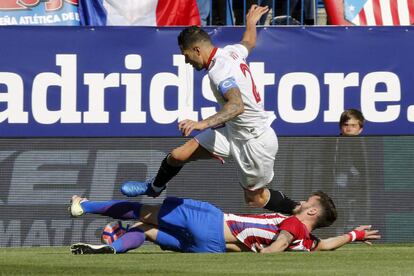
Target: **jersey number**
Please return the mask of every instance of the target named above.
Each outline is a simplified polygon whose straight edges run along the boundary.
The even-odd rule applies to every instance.
[[[242,63],[240,65],[241,70],[246,78],[246,72],[248,72],[252,83],[252,89],[253,95],[257,103],[259,103],[261,100],[260,94],[258,92],[251,73],[249,68],[246,64]]]

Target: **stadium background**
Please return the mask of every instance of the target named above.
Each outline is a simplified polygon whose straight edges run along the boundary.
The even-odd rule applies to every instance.
[[[414,45],[411,37],[412,27],[389,28],[383,27],[354,29],[297,27],[298,28],[262,29],[264,43],[259,45],[249,61],[264,63],[267,72],[276,73],[276,84],[285,73],[307,71],[317,76],[321,87],[318,114],[313,120],[306,121],[300,113],[309,106],[309,91],[298,85],[292,97],[292,111],[301,118],[302,122],[292,122],[280,114],[274,124],[280,145],[275,166],[275,178],[271,185],[295,199],[303,199],[312,191],[322,189],[331,194],[338,206],[340,218],[332,227],[316,232],[322,237],[345,232],[359,224],[371,224],[381,231],[384,242],[414,242],[413,161],[414,145],[412,115],[413,91],[410,50]],[[178,54],[175,38],[179,28],[163,32],[156,28],[144,28],[133,36],[127,35],[137,31],[126,28],[98,30],[92,28],[79,31],[68,28],[1,27],[0,32],[0,49],[3,54],[0,73],[12,72],[24,78],[24,109],[29,112],[28,122],[16,123],[6,119],[13,114],[7,112],[7,96],[1,97],[0,163],[0,246],[58,246],[80,241],[98,243],[99,232],[108,219],[94,216],[71,220],[66,210],[71,194],[79,194],[94,200],[123,199],[118,189],[123,180],[144,179],[155,174],[162,159],[170,150],[184,141],[176,132],[176,119],[164,125],[151,120],[144,124],[121,124],[118,116],[123,107],[117,95],[107,95],[105,108],[110,111],[109,122],[98,124],[73,123],[65,124],[58,119],[50,124],[39,123],[31,112],[33,78],[42,72],[62,74],[55,61],[57,54],[76,54],[79,58],[77,84],[74,89],[79,96],[77,110],[86,111],[88,100],[82,77],[83,72],[99,72],[105,75],[113,72],[128,73],[123,64],[125,54],[141,54],[144,65],[141,69],[143,84],[143,110],[151,112],[147,97],[151,78],[155,73],[177,71],[172,64],[172,54]],[[323,83],[324,72],[360,73],[361,83],[364,75],[373,72],[387,71],[395,73],[401,81],[401,99],[388,98],[375,104],[376,112],[366,113],[361,102],[372,95],[365,95],[359,86],[347,88],[342,108],[355,107],[369,115],[363,138],[337,138],[337,120],[326,120],[323,112],[330,108],[329,90]],[[188,165],[171,183],[166,195],[189,197],[210,201],[228,212],[249,213],[263,211],[246,207],[232,161],[222,166],[216,161],[200,161]],[[219,44],[240,40],[243,29],[239,28],[210,28]],[[59,85],[48,86],[47,107],[51,110],[59,110],[61,98]],[[206,106],[206,99],[200,97],[202,84],[201,73],[194,76],[195,112]],[[265,89],[267,110],[279,112],[275,103],[280,99],[272,86]],[[179,104],[174,93],[178,89],[166,87],[166,110],[173,110]],[[0,82],[1,94],[12,93],[4,73]],[[402,110],[390,120],[382,120],[397,103]],[[376,86],[378,94],[394,89],[384,81]],[[162,197],[157,199],[141,198],[133,199],[149,203],[161,203]],[[141,38],[123,44],[122,35],[126,41],[131,37]],[[142,45],[143,40],[154,39],[155,43]],[[125,90],[111,88],[113,93]],[[147,56],[152,64],[145,63]],[[154,49],[163,49],[154,54]]]
[[[182,138],[70,138],[40,139],[1,139],[0,148],[1,195],[0,236],[0,246],[60,246],[80,241],[89,242],[98,242],[99,233],[108,219],[93,215],[72,220],[66,211],[71,194],[80,194],[94,200],[125,199],[118,190],[121,182],[132,179],[143,179],[155,173],[162,158],[171,148],[182,142]],[[414,138],[402,137],[370,137],[348,138],[320,137],[280,137],[280,148],[275,166],[276,177],[271,186],[296,199],[304,199],[311,191],[322,189],[330,193],[337,204],[341,216],[331,228],[317,231],[321,237],[342,233],[359,224],[371,224],[381,231],[383,237],[382,242],[410,242],[414,240],[412,229],[413,225],[412,156],[414,152]],[[237,183],[237,177],[233,161],[221,166],[218,161],[191,162],[172,182],[166,193],[156,200],[144,197],[133,199],[143,202],[158,203],[167,195],[189,197],[210,201],[228,212],[249,213],[263,211],[246,207],[243,201],[243,194]],[[338,158],[335,164],[336,145],[351,147],[351,154]],[[333,181],[347,176],[348,183]],[[359,173],[355,175],[356,167]]]

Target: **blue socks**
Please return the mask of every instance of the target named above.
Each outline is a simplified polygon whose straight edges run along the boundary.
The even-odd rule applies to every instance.
[[[137,202],[133,202],[117,200],[112,200],[110,201],[85,201],[80,204],[84,212],[85,213],[100,214],[104,216],[108,216],[117,219],[140,219],[140,212],[142,204]],[[145,240],[145,235],[141,229],[135,228],[131,228],[123,235],[120,238],[113,242],[111,246],[116,250],[116,253],[124,253],[132,249],[137,248],[143,244]]]
[[[117,254],[124,253],[130,250],[137,248],[143,244],[145,240],[145,234],[140,229],[136,228],[131,228],[128,232],[121,236],[120,238],[113,242],[111,246],[115,249]]]
[[[133,202],[117,200],[112,200],[110,201],[85,201],[80,204],[84,212],[87,213],[100,214],[104,216],[108,216],[117,219],[140,219],[140,211],[142,204],[138,202]]]

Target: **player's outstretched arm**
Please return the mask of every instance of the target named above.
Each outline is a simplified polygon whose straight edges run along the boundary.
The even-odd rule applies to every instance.
[[[370,225],[364,225],[356,228],[352,231],[348,233],[339,236],[321,240],[317,246],[316,250],[334,250],[344,245],[354,241],[362,241],[367,244],[371,245],[371,240],[377,240],[382,237],[378,234],[379,230],[372,230]]]
[[[260,20],[261,16],[265,14],[269,9],[267,6],[263,7],[256,5],[252,5],[246,16],[246,29],[243,35],[241,43],[242,44],[248,49],[249,53],[250,53],[253,48],[255,47],[256,43],[256,36],[257,34],[256,29],[256,25],[259,20]]]

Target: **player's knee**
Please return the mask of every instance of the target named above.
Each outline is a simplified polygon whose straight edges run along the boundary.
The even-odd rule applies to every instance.
[[[175,148],[177,149],[172,150],[170,154],[169,153],[168,161],[167,161],[169,165],[174,166],[181,166],[188,162],[189,157],[185,154],[185,151],[180,148]]]
[[[251,207],[258,207],[260,208],[264,206],[266,202],[266,200],[264,197],[264,189],[259,189],[257,190],[252,191],[250,190],[244,190],[244,196],[246,204],[250,206]]]
[[[254,198],[247,196],[245,196],[245,201],[248,206],[253,207],[258,207],[258,208],[262,207],[262,205],[260,201],[261,200],[257,200],[259,199],[252,197]]]

